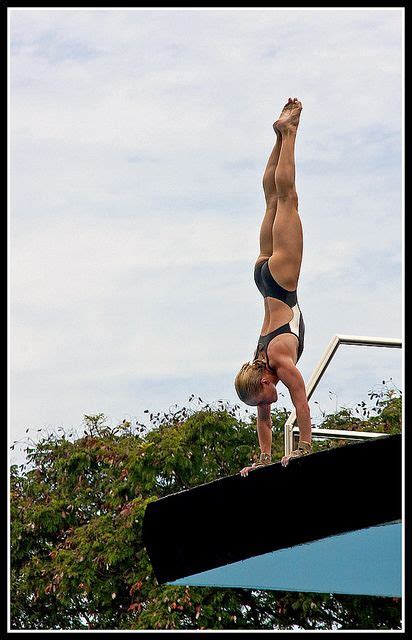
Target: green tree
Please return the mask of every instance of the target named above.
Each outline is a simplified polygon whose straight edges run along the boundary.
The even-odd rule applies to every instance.
[[[199,587],[158,585],[142,542],[141,529],[145,508],[150,501],[234,473],[259,455],[255,415],[240,417],[239,408],[220,401],[213,406],[201,403],[195,410],[193,395],[187,407],[165,414],[149,415],[150,424],[124,422],[114,428],[108,426],[104,415],[85,416],[82,435],[71,439],[53,434],[41,437],[37,443],[27,447],[27,464],[11,467],[11,623],[13,629],[290,629],[298,627],[302,629],[400,629],[400,599]],[[355,424],[356,428],[386,430],[391,433],[400,430],[401,402],[399,395],[383,392],[375,399],[376,407]],[[272,413],[274,459],[280,459],[283,453],[283,427],[287,414],[285,408]],[[331,427],[356,421],[353,410],[344,416],[340,413],[325,417],[324,423]]]

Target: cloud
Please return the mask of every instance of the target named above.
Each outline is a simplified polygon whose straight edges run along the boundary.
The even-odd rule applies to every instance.
[[[233,378],[240,364],[252,356],[263,318],[263,304],[253,281],[253,265],[258,253],[258,232],[265,205],[260,181],[274,138],[271,126],[288,95],[302,97],[304,106],[297,147],[297,184],[306,244],[299,291],[308,333],[301,367],[306,378],[333,332],[398,336],[401,322],[402,16],[401,10],[77,10],[25,10],[10,10],[11,56],[11,202],[10,206],[12,370],[14,385],[13,433],[21,433],[27,423],[71,423],[91,397],[97,412],[107,401],[110,385],[116,389],[109,408],[116,416],[136,406],[136,387],[145,392],[139,403],[169,402],[203,388],[214,394],[221,386],[234,402]]]

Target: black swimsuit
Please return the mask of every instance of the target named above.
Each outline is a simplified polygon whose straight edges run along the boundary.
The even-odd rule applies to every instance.
[[[302,314],[297,299],[297,291],[288,291],[276,282],[269,271],[268,259],[255,265],[254,274],[255,283],[264,298],[269,297],[277,299],[283,302],[289,306],[293,312],[293,316],[290,322],[265,335],[260,335],[257,347],[253,359],[257,358],[260,351],[264,350],[266,357],[266,362],[269,369],[267,351],[270,342],[275,336],[285,333],[290,333],[294,335],[298,338],[298,346],[297,359],[298,361],[303,351],[304,343],[304,335],[305,327]]]

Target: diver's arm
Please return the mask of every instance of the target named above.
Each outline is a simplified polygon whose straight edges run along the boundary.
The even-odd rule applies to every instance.
[[[262,454],[266,454],[270,456],[270,460],[271,458],[272,433],[271,404],[265,404],[261,405],[257,405],[257,430],[260,449]]]
[[[251,465],[244,467],[239,473],[244,477],[246,477],[250,471],[260,466],[271,463],[272,428],[271,414],[270,412],[271,404],[265,404],[263,405],[257,405],[257,427],[258,439],[261,452],[259,461]]]
[[[291,358],[284,357],[276,367],[276,372],[279,378],[288,389],[291,397],[292,402],[295,407],[300,436],[300,440],[311,443],[311,434],[312,430],[311,423],[310,410],[307,398],[305,384],[302,376]]]

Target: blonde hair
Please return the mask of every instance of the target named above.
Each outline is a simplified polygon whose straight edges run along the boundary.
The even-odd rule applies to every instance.
[[[256,359],[251,362],[244,363],[236,376],[234,383],[237,394],[242,401],[246,403],[251,403],[259,394],[261,390],[261,378],[265,371],[266,365],[265,361]]]

